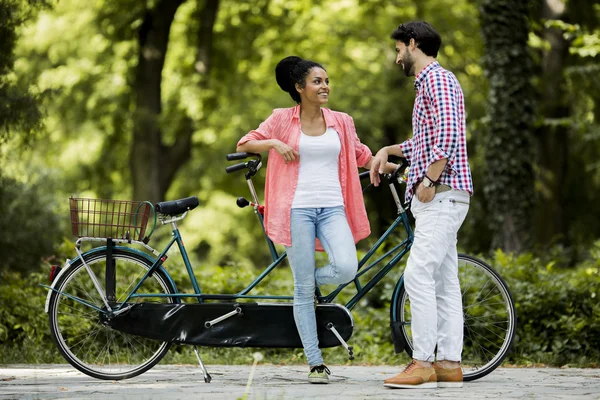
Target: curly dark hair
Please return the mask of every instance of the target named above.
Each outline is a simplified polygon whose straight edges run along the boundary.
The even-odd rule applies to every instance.
[[[408,46],[411,38],[415,40],[417,46],[424,54],[436,58],[442,41],[438,32],[429,24],[423,21],[412,21],[407,23],[399,25],[391,35],[392,39],[403,42],[404,44]]]
[[[325,70],[325,68],[319,63],[309,60],[305,60],[296,56],[288,56],[280,61],[275,68],[276,80],[282,90],[289,93],[293,100],[297,103],[301,103],[301,99],[300,95],[296,89],[295,85],[298,84],[302,87],[304,87],[306,77],[312,68],[317,67]]]

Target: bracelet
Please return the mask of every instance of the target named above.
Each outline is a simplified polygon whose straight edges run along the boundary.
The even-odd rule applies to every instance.
[[[433,186],[438,186],[440,184],[439,181],[440,178],[439,178],[436,180],[431,179],[426,173],[425,176],[425,177],[429,180],[435,185]]]

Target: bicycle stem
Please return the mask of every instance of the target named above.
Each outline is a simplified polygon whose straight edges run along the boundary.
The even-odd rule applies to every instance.
[[[251,176],[246,179],[253,199],[253,204],[254,202],[257,206],[261,204],[260,203],[258,199],[257,194],[254,187]]]

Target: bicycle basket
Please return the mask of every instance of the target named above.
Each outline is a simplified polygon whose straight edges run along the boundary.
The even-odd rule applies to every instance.
[[[91,237],[134,240],[143,241],[152,204],[146,202],[77,198],[70,197],[70,216],[73,235],[77,237]]]

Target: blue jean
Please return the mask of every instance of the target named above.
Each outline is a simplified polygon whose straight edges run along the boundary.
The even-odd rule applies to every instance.
[[[358,266],[355,243],[349,226],[343,206],[323,208],[295,208],[291,210],[291,237],[292,245],[286,248],[294,279],[294,317],[308,362],[311,367],[323,364],[322,354],[318,344],[315,309],[314,305],[315,285],[336,284],[347,283],[355,277]],[[315,241],[317,237],[327,254],[330,264],[319,269],[315,269]]]

